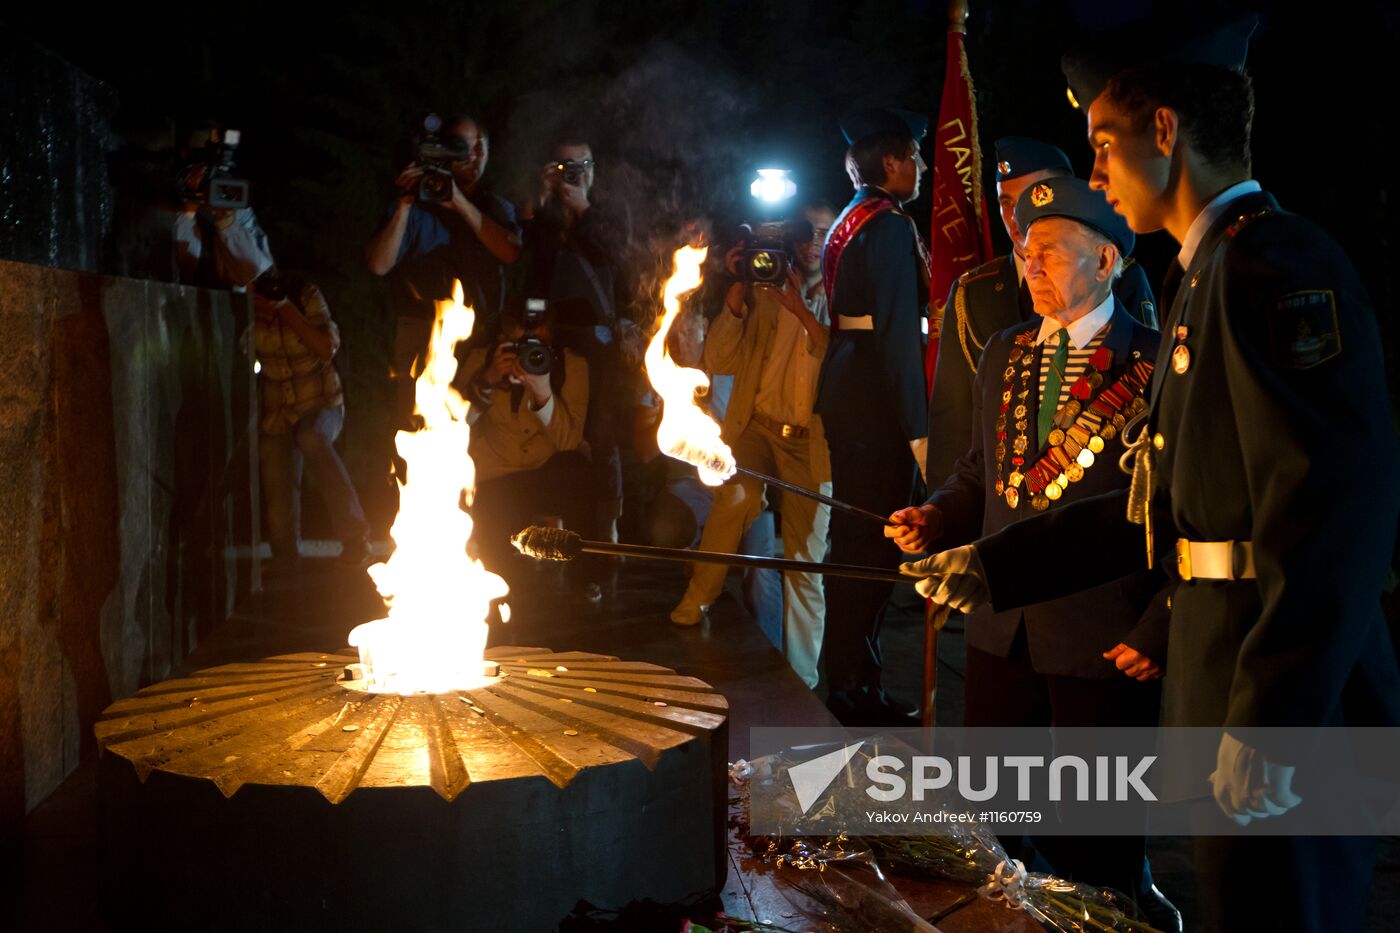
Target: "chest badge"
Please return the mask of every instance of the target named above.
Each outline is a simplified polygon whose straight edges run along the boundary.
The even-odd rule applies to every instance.
[[[1190,367],[1191,363],[1191,356],[1189,348],[1185,345],[1179,345],[1173,350],[1172,357],[1172,364],[1174,372],[1179,375],[1186,373]]]

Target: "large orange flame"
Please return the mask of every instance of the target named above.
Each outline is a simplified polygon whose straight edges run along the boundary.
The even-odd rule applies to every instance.
[[[387,618],[359,625],[350,632],[349,644],[359,648],[366,687],[372,691],[404,694],[449,692],[479,686],[484,679],[482,659],[488,632],[486,621],[491,601],[508,595],[506,581],[466,555],[466,545],[472,530],[471,517],[458,506],[464,495],[469,504],[475,490],[475,470],[469,452],[468,404],[451,385],[457,366],[453,348],[470,336],[476,315],[462,303],[463,291],[458,281],[452,300],[439,302],[426,363],[415,384],[415,411],[423,423],[417,431],[398,431],[396,445],[407,466],[407,477],[400,477],[400,507],[390,533],[396,548],[387,562],[370,567],[371,578],[390,607]]]
[[[696,466],[700,480],[708,485],[717,486],[735,474],[736,465],[731,451],[722,440],[719,425],[695,403],[696,392],[708,388],[709,380],[705,373],[697,369],[679,366],[669,356],[666,339],[681,309],[680,298],[701,284],[701,269],[708,250],[684,246],[674,253],[674,273],[666,282],[663,291],[664,317],[646,352],[645,360],[648,377],[664,404],[657,436],[658,445],[665,454]]]

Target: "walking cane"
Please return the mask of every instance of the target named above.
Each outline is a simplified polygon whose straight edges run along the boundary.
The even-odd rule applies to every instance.
[[[936,697],[938,674],[938,661],[937,657],[939,633],[948,620],[951,610],[950,606],[937,604],[931,599],[925,599],[924,632],[924,693],[921,716],[922,725],[926,728],[936,726]]]

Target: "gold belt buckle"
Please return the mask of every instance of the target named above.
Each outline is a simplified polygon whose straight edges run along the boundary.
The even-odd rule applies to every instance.
[[[788,438],[792,437],[796,434],[797,429],[794,425],[783,423],[780,431],[782,438]]]
[[[1192,579],[1190,551],[1190,542],[1183,538],[1178,538],[1176,545],[1178,575],[1181,580],[1188,581]]]

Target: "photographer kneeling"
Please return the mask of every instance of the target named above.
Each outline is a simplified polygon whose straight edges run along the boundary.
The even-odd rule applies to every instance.
[[[471,509],[474,525],[472,546],[477,556],[494,571],[500,573],[515,559],[510,537],[540,515],[561,516],[566,528],[590,539],[596,536],[589,460],[578,450],[583,438],[589,391],[588,363],[572,351],[552,347],[549,315],[542,301],[530,300],[524,308],[510,304],[502,318],[501,336],[492,346],[469,349],[458,370],[466,379],[461,392],[472,404],[469,415],[472,426],[470,453],[476,468],[477,489]],[[569,564],[575,594],[589,603],[601,599],[596,561],[581,558]]]

